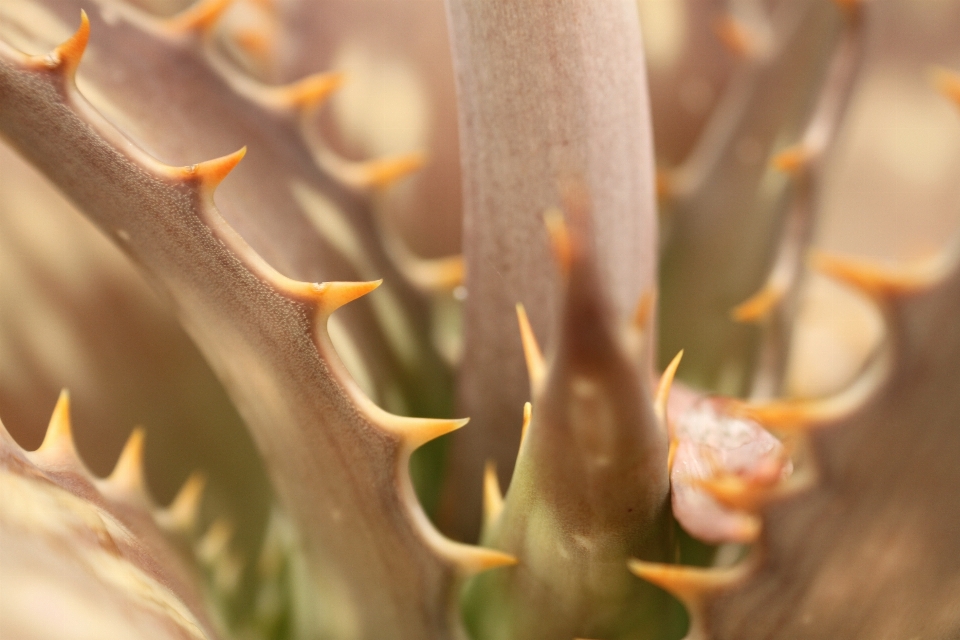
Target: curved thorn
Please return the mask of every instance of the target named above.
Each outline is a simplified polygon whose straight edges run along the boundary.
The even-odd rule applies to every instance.
[[[921,273],[922,270],[888,269],[866,262],[842,257],[818,251],[810,253],[809,262],[812,268],[834,279],[845,283],[879,302],[884,302],[895,296],[920,291],[932,281],[931,273]]]
[[[726,473],[710,478],[693,479],[692,484],[701,489],[723,506],[733,510],[756,514],[767,503],[769,496],[769,489],[759,486],[733,474]]]
[[[472,576],[492,569],[516,565],[519,561],[515,556],[498,550],[460,543],[452,543],[453,547],[450,552],[451,559],[460,571],[463,576]]]
[[[209,566],[214,564],[226,552],[234,534],[234,525],[227,518],[218,518],[209,527],[197,544],[195,553],[200,561]]]
[[[221,157],[179,169],[179,176],[186,180],[192,179],[198,181],[205,191],[212,193],[217,187],[238,164],[245,156],[247,150],[245,146],[234,153]]]
[[[400,437],[411,451],[435,439],[459,429],[469,423],[469,418],[455,419],[416,418],[399,416],[383,412],[382,416],[374,421],[376,425]]]
[[[490,528],[499,517],[504,507],[504,499],[497,475],[496,470],[496,464],[494,460],[488,460],[485,465],[484,472],[483,489],[483,527],[485,530]]]
[[[144,446],[145,432],[143,426],[137,426],[133,430],[123,448],[113,470],[106,480],[106,486],[113,491],[125,496],[132,496],[140,498],[148,498],[144,476]]]
[[[767,428],[784,431],[799,430],[803,431],[813,427],[819,421],[817,413],[808,402],[797,400],[791,400],[775,401],[763,404],[755,404],[731,399],[727,401],[730,414],[735,416],[752,420]]]
[[[413,152],[407,154],[368,161],[360,164],[357,168],[358,174],[358,185],[366,188],[385,189],[405,177],[421,169],[427,161],[427,155],[423,152]]]
[[[319,283],[296,283],[301,286],[299,293],[318,302],[320,316],[327,317],[339,308],[364,296],[376,289],[382,284],[383,279],[373,281],[361,282],[345,282],[335,281]]]
[[[655,398],[654,410],[661,423],[665,426],[667,425],[667,407],[671,387],[684,352],[684,350],[680,350],[673,359],[661,376],[658,386]]]
[[[565,218],[561,210],[556,208],[550,208],[543,215],[544,221],[549,237],[553,254],[562,274],[566,277],[569,273],[572,262],[572,246],[570,234]]]
[[[345,82],[346,74],[339,72],[329,72],[310,75],[288,85],[277,87],[271,89],[271,99],[277,106],[292,109],[314,109],[323,104],[333,92],[340,88]]]
[[[532,415],[532,406],[531,402],[525,402],[523,413],[523,420],[521,434],[521,447],[526,439],[530,424]]]
[[[691,613],[696,613],[699,608],[704,597],[729,582],[729,573],[714,569],[704,569],[679,565],[673,565],[643,561],[636,559],[628,560],[628,569],[635,575],[665,590],[683,602],[688,608],[692,609]]]
[[[517,303],[516,308],[523,350],[532,390],[538,388],[546,375],[546,367],[542,353],[531,327],[525,309],[521,303]]]
[[[76,458],[76,452],[73,440],[70,416],[70,400],[68,390],[62,389],[50,419],[43,441],[35,453],[42,456],[50,456],[67,454]]]
[[[58,70],[69,78],[73,78],[82,58],[89,40],[90,30],[90,24],[89,19],[85,11],[81,10],[81,22],[76,32],[68,39],[58,46],[44,58],[44,63],[48,68]]]
[[[958,106],[960,106],[960,73],[944,67],[934,67],[929,72],[930,79],[935,88],[944,96],[955,103]]]
[[[166,29],[176,33],[199,32],[207,32],[211,30],[219,19],[235,0],[199,0],[191,6],[165,21]]]
[[[808,168],[814,156],[813,152],[805,145],[801,143],[782,150],[771,159],[770,164],[776,169],[791,176],[797,176]]]
[[[157,520],[160,525],[169,531],[187,534],[193,531],[197,527],[200,506],[206,484],[206,476],[201,472],[195,471],[188,477],[169,506],[157,514]]]
[[[742,323],[757,323],[765,321],[773,310],[782,300],[785,294],[784,288],[768,281],[758,292],[732,309],[730,315],[732,320]]]

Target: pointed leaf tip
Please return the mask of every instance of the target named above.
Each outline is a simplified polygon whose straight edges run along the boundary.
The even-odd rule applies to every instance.
[[[88,44],[90,33],[90,24],[89,19],[85,11],[81,10],[81,22],[76,32],[68,39],[54,49],[45,59],[46,67],[59,70],[67,76],[73,78]]]
[[[197,0],[194,4],[165,21],[165,25],[168,30],[175,33],[183,33],[194,32],[205,33],[210,31],[216,24],[219,19],[236,0]]]
[[[524,307],[520,302],[516,307],[522,345],[532,390],[538,388],[546,375],[546,367],[542,353],[534,334]]]

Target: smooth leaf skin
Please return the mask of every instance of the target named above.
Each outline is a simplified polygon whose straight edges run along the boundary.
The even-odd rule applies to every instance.
[[[509,477],[520,436],[519,410],[528,399],[521,347],[514,319],[514,304],[524,303],[537,336],[547,345],[554,339],[549,319],[557,313],[560,292],[558,277],[549,252],[542,215],[546,209],[560,205],[560,185],[570,178],[581,182],[590,194],[598,269],[608,287],[614,316],[625,320],[643,294],[655,286],[656,240],[652,139],[640,30],[635,3],[626,0],[534,2],[450,0],[451,39],[457,80],[461,133],[461,164],[464,177],[464,239],[467,299],[465,303],[464,354],[458,389],[460,410],[472,418],[475,433],[460,432],[451,441],[451,474],[439,516],[457,536],[475,536],[479,528],[480,487],[484,460],[494,458],[503,485]]]

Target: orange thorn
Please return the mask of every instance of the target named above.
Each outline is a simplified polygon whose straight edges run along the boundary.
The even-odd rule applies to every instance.
[[[194,31],[199,32],[206,32],[212,29],[226,10],[233,4],[234,0],[198,0],[194,4],[165,22],[168,29],[174,32],[183,33]]]
[[[767,319],[772,311],[782,300],[785,292],[781,286],[768,282],[755,294],[731,310],[731,317],[734,321],[744,323],[758,323]]]
[[[402,178],[411,174],[422,168],[428,159],[424,152],[414,152],[408,154],[364,162],[358,166],[358,186],[366,188],[383,189],[395,183]]]
[[[707,493],[723,506],[734,510],[747,512],[753,514],[758,513],[767,502],[770,495],[767,487],[752,483],[736,475],[728,473],[722,473],[712,478],[700,479],[693,480],[693,484]]]
[[[414,450],[431,441],[461,428],[469,423],[469,418],[457,419],[439,419],[406,417],[382,412],[381,417],[375,420],[375,424],[384,430],[394,434],[401,439],[410,451]]]
[[[273,43],[273,38],[265,34],[262,30],[251,28],[237,29],[233,34],[233,38],[236,44],[250,55],[261,57],[266,55],[272,47]]]
[[[532,329],[524,307],[521,303],[517,303],[516,309],[520,331],[521,340],[531,386],[533,388],[539,387],[546,375],[546,367],[543,356]]]
[[[641,295],[635,310],[633,317],[633,323],[640,331],[645,331],[649,328],[650,324],[656,304],[657,297],[657,293],[656,289],[650,289]]]
[[[468,576],[477,574],[489,570],[497,568],[516,565],[519,561],[515,556],[498,550],[482,547],[459,543],[453,543],[451,558],[463,575]]]
[[[776,154],[771,160],[771,165],[778,170],[792,176],[796,176],[806,170],[813,158],[813,152],[803,144],[801,143],[785,149]]]
[[[669,437],[668,456],[667,464],[668,470],[668,474],[672,473],[674,462],[679,444],[679,441],[672,432]]]
[[[158,514],[158,522],[168,530],[184,533],[189,533],[196,528],[199,514],[199,510],[206,484],[206,476],[200,472],[193,472],[186,480],[169,506]]]
[[[572,262],[572,245],[569,230],[563,214],[559,209],[551,208],[544,213],[544,221],[549,237],[554,256],[565,278],[569,273]]]
[[[733,54],[742,58],[752,58],[759,49],[758,38],[751,28],[733,16],[728,15],[718,18],[714,25],[714,31],[722,44]]]
[[[60,394],[52,414],[42,443],[35,453],[45,456],[63,454],[68,454],[73,457],[77,456],[72,437],[72,429],[70,417],[70,404],[69,393],[65,388]]]
[[[661,376],[657,389],[654,406],[655,413],[662,424],[667,425],[667,406],[671,387],[684,352],[680,350],[673,359]]]
[[[705,596],[727,584],[730,578],[728,572],[715,569],[705,569],[679,565],[673,565],[643,561],[636,559],[630,559],[628,563],[629,570],[635,575],[665,590],[680,600],[688,607],[696,611]]]
[[[529,401],[524,404],[523,416],[523,420],[521,434],[521,447],[526,438],[532,417],[532,405]]]
[[[496,521],[503,509],[504,503],[504,499],[497,475],[496,470],[496,463],[492,460],[488,460],[485,465],[483,486],[484,490],[483,495],[483,518],[484,528],[488,528]]]
[[[328,316],[341,307],[360,298],[376,289],[382,284],[383,279],[373,281],[361,282],[343,282],[335,281],[319,283],[307,283],[297,282],[295,287],[318,303],[321,316]]]
[[[787,400],[775,401],[763,404],[754,404],[729,398],[726,402],[730,415],[750,419],[768,428],[785,431],[794,430],[806,430],[814,426],[818,421],[817,414],[808,402],[800,400]]]
[[[221,157],[186,167],[179,170],[180,177],[184,179],[192,178],[198,181],[205,190],[212,193],[245,156],[247,149],[245,146],[234,153]]]
[[[131,433],[123,449],[113,470],[107,479],[108,486],[118,490],[124,494],[144,497],[148,496],[144,479],[144,446],[145,432],[143,427],[137,426]]]
[[[90,34],[90,24],[89,19],[85,11],[81,10],[81,22],[76,32],[68,39],[55,48],[43,61],[47,68],[59,70],[67,77],[73,78],[82,58],[88,43]]]
[[[935,67],[929,71],[930,80],[938,91],[947,98],[954,102],[958,106],[960,106],[960,74],[953,70],[941,67]]]
[[[811,267],[826,275],[851,286],[880,302],[900,294],[907,294],[921,290],[931,281],[931,274],[923,269],[915,270],[901,269],[897,270],[889,269],[862,261],[842,257],[822,252],[811,252],[809,260]]]
[[[317,73],[285,86],[271,88],[273,102],[284,108],[297,108],[310,109],[315,108],[324,103],[331,94],[342,86],[345,81],[346,75],[340,72],[333,72],[329,73]]]

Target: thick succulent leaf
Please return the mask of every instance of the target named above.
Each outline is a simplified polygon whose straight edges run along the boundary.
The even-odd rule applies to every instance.
[[[238,235],[213,205],[213,190],[242,157],[242,153],[182,169],[163,164],[133,144],[99,114],[75,88],[72,81],[89,33],[85,23],[75,36],[46,57],[28,57],[7,46],[0,47],[0,131],[104,230],[114,235],[156,281],[227,388],[265,458],[279,495],[296,521],[323,596],[337,600],[335,628],[340,637],[458,637],[459,625],[452,603],[457,577],[511,560],[505,556],[449,542],[434,531],[416,501],[407,470],[410,453],[423,442],[460,426],[463,422],[400,418],[380,410],[357,387],[332,347],[326,325],[333,310],[373,289],[376,283],[298,282],[279,274]],[[336,274],[350,271],[344,260],[310,233],[297,202],[324,202],[323,214],[337,216],[338,205],[353,213],[360,207],[343,194],[332,204],[323,193],[330,183],[311,166],[309,154],[283,120],[234,95],[223,80],[198,61],[187,43],[167,43],[169,24],[154,25],[161,35],[153,35],[120,16],[113,25],[94,19],[95,29],[104,34],[102,49],[90,53],[103,64],[96,91],[125,86],[123,102],[103,102],[116,118],[133,109],[137,119],[132,132],[146,149],[163,148],[176,121],[180,139],[216,146],[228,139],[249,137],[259,179],[233,180],[237,191],[224,193],[221,204],[250,240],[293,275],[321,275],[325,264]],[[189,94],[168,95],[144,78],[174,77],[191,86]],[[301,240],[283,251],[270,239]],[[350,265],[361,272],[375,261]],[[72,3],[57,3],[57,10],[68,12]],[[162,99],[162,108],[150,109],[152,99]],[[184,152],[174,140],[170,154]],[[404,343],[394,343],[402,360]],[[137,48],[139,57],[123,53]],[[362,214],[350,218],[363,225]]]
[[[30,454],[19,447],[0,423],[0,482],[4,503],[0,515],[0,582],[7,586],[0,607],[0,632],[5,637],[23,639],[124,638],[214,640],[219,636],[208,615],[208,608],[196,566],[189,562],[164,526],[191,524],[197,508],[188,488],[176,518],[177,507],[165,512],[153,507],[142,487],[142,450],[137,451],[137,436],[133,437],[114,473],[104,481],[91,476],[77,455],[71,438],[67,397],[63,394],[55,410],[43,446]]]
[[[458,0],[450,3],[451,37],[458,82],[464,185],[466,285],[464,355],[459,390],[461,408],[477,424],[476,436],[464,431],[451,440],[451,458],[455,462],[446,497],[451,529],[465,536],[476,533],[483,459],[494,458],[502,481],[508,480],[520,436],[517,411],[527,399],[521,344],[513,321],[514,305],[521,301],[529,312],[533,328],[549,345],[552,341],[550,320],[560,306],[560,283],[550,257],[542,217],[544,210],[559,205],[561,183],[574,177],[591,193],[598,270],[607,284],[614,312],[623,322],[639,299],[654,286],[656,227],[653,186],[653,155],[641,37],[635,3],[620,0],[545,2],[527,2]]]
[[[163,503],[171,498],[189,473],[202,468],[208,479],[205,505],[217,504],[216,513],[229,513],[236,524],[239,544],[248,550],[258,543],[270,496],[267,480],[250,437],[218,381],[186,334],[130,261],[33,168],[6,146],[0,146],[0,354],[0,406],[12,436],[27,450],[40,446],[49,416],[49,406],[64,386],[72,391],[72,412],[79,426],[73,437],[87,467],[98,476],[110,472],[133,424],[143,424],[150,432],[146,463],[148,483],[153,494]]]
[[[693,385],[731,395],[748,393],[760,356],[760,332],[754,327],[738,325],[730,316],[731,310],[761,289],[777,259],[784,263],[775,275],[786,282],[788,293],[796,290],[798,261],[812,233],[811,187],[799,186],[768,161],[778,152],[800,142],[812,117],[818,134],[832,134],[837,112],[842,113],[855,67],[860,38],[850,47],[836,47],[851,20],[836,3],[825,0],[776,2],[767,24],[727,22],[721,32],[744,60],[728,84],[725,95],[688,160],[665,177],[665,240],[661,280],[661,366],[681,348],[688,353],[682,376]],[[788,327],[778,327],[769,369],[774,370],[773,394],[785,364]],[[838,59],[842,63],[825,84],[828,66]],[[824,132],[822,111],[831,115],[829,132]],[[824,105],[816,105],[822,91]]]
[[[562,639],[573,637],[632,638],[667,638],[676,633],[677,610],[661,590],[640,587],[625,568],[628,556],[671,559],[674,547],[667,467],[667,431],[654,412],[648,349],[638,347],[644,338],[637,326],[628,330],[617,318],[596,269],[590,236],[583,228],[588,214],[580,201],[569,246],[559,256],[569,255],[563,302],[546,364],[541,363],[524,314],[520,319],[528,356],[533,399],[531,416],[522,441],[513,478],[499,513],[488,513],[483,542],[517,556],[519,565],[474,579],[467,596],[467,619],[477,638]]]
[[[741,482],[717,487],[716,495],[729,503],[755,509],[764,526],[753,553],[744,564],[722,573],[676,567],[635,564],[638,574],[677,593],[688,605],[695,621],[690,638],[858,638],[921,637],[947,640],[960,634],[960,559],[955,550],[960,534],[960,477],[956,461],[960,453],[960,397],[956,389],[960,351],[960,264],[956,247],[950,252],[913,270],[891,271],[824,256],[818,261],[822,269],[860,289],[878,303],[887,318],[887,347],[848,391],[827,401],[745,405],[741,412],[768,425],[805,435],[807,463],[788,484]]]

